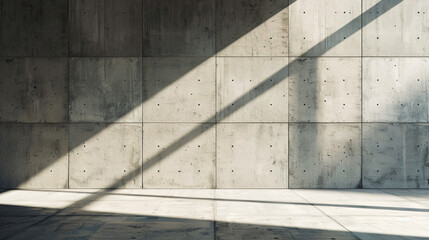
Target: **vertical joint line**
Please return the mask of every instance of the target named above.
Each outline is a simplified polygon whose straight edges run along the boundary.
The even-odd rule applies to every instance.
[[[290,170],[290,161],[289,157],[290,151],[290,143],[289,145],[290,139],[290,125],[289,118],[290,114],[289,103],[289,79],[290,71],[289,73],[290,53],[290,13],[291,15],[290,10],[291,1],[293,1],[294,0],[289,0],[287,4],[288,12],[288,35],[287,40],[288,38],[287,45],[288,43],[287,50],[288,54],[287,55],[287,80],[286,78],[288,88],[287,89],[287,93],[285,93],[287,97],[286,102],[288,111],[287,118],[288,135],[287,144],[287,149],[288,149],[286,158],[288,162],[287,167],[287,188],[290,189],[290,176],[289,178]]]
[[[71,120],[70,115],[70,57],[68,57],[67,60],[67,88],[68,94],[67,119],[67,159],[68,163],[67,170],[67,188],[70,189],[70,154],[71,148],[70,139],[71,141],[70,134],[70,124]]]
[[[363,19],[364,17],[363,12],[364,14],[363,7],[363,0],[361,0],[361,30],[360,28],[361,32],[361,125],[361,134],[360,132],[361,138],[361,172],[360,187],[363,188],[363,130],[364,132],[363,125],[363,83],[363,76],[364,78],[363,71],[363,25]]]
[[[217,152],[218,145],[217,144],[217,122],[218,116],[217,118],[218,113],[217,104],[217,50],[217,21],[217,1],[214,1],[214,50],[215,64],[214,73],[215,79],[214,83],[215,91],[215,103],[214,101],[215,107],[215,117],[214,121],[215,127],[215,156],[214,171],[215,169],[214,178],[214,188],[217,189],[217,171],[218,167],[217,160],[218,155]],[[214,229],[215,227],[215,220],[214,222]]]
[[[71,117],[70,114],[70,64],[71,56],[70,45],[71,39],[70,41],[71,21],[72,21],[70,11],[71,13],[71,4],[70,0],[68,0],[67,3],[67,18],[68,22],[67,24],[68,28],[67,31],[67,51],[68,49],[67,56],[67,94],[68,92],[67,101],[67,164],[68,162],[67,169],[67,189],[70,189],[70,157],[71,145],[70,140],[71,142],[70,133],[71,135],[70,128]]]
[[[142,98],[141,105],[141,117],[142,115],[141,122],[141,140],[142,138],[141,147],[141,154],[142,158],[141,171],[141,187],[143,190],[144,186],[144,181],[143,177],[144,171],[143,172],[144,156],[144,149],[143,145],[145,140],[144,139],[143,119],[144,115],[143,107],[144,97],[144,77],[143,79],[144,73],[143,63],[144,59],[143,57],[144,55],[144,46],[143,41],[140,41],[141,45],[141,65],[140,63],[141,71],[141,100]],[[143,0],[141,2],[141,13],[142,19],[141,17],[142,24],[141,28],[142,34],[142,38],[144,38],[144,4]]]

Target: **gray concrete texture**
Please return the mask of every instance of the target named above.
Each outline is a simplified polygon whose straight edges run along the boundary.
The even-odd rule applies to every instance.
[[[94,200],[93,197],[103,193],[97,189],[49,189],[17,190],[4,191],[0,196],[0,239],[11,240],[82,239],[100,240],[129,239],[144,240],[148,239],[225,240],[247,239],[310,240],[425,240],[429,239],[429,192],[421,189],[252,189],[116,189]],[[87,198],[91,199],[89,206],[85,204],[78,207],[72,202],[85,202]]]
[[[141,56],[142,48],[142,0],[123,0],[119,1],[113,0],[69,0],[69,26],[70,28],[69,43],[70,56],[119,56],[134,57]]]
[[[428,86],[429,76],[429,32],[428,27],[429,1],[423,0],[271,0],[124,0],[0,0],[0,188],[331,188],[429,188],[427,124],[429,120]]]
[[[69,113],[71,122],[142,122],[142,110],[140,106],[142,101],[142,85],[141,58],[126,58],[118,57],[116,58],[70,58],[69,63]]]

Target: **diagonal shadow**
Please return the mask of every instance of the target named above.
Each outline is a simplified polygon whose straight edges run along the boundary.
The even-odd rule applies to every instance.
[[[364,205],[339,204],[299,202],[283,201],[254,200],[246,199],[241,199],[215,198],[193,197],[171,196],[151,194],[138,194],[116,193],[110,192],[107,196],[122,196],[131,197],[154,198],[179,199],[190,200],[201,200],[221,202],[236,202],[251,203],[274,204],[288,205],[307,206],[316,206],[327,207],[346,208],[369,209],[380,210],[403,211],[410,212],[429,212],[429,209],[419,208],[397,207],[372,206]],[[32,189],[31,192],[37,191],[42,192],[60,192],[69,193],[71,192],[59,190],[36,190]],[[88,192],[73,191],[72,193],[88,194]],[[423,193],[422,196],[428,197],[429,192],[425,196]],[[395,195],[401,197],[403,195]]]
[[[370,8],[361,15],[350,22],[307,51],[303,56],[317,48],[319,49],[323,46],[326,46],[326,42],[328,38],[339,39],[342,37],[348,37],[357,32],[363,27],[367,25],[378,17],[381,16],[388,11],[401,2],[403,0],[383,0]],[[288,73],[288,66],[286,66],[278,71],[262,82],[255,88],[244,94],[227,107],[218,112],[217,115],[222,117],[217,120],[221,121],[229,116],[234,112],[243,107],[248,103],[284,80],[281,76],[290,76],[295,73]],[[143,166],[143,171],[147,170],[154,166],[157,162],[174,152],[210,128],[215,125],[216,116],[212,116],[200,125],[210,126],[203,129],[198,126],[167,147],[161,152],[157,154],[145,162]],[[113,190],[119,186],[115,183],[105,189],[72,204],[67,208],[81,208],[113,191]],[[136,169],[119,179],[117,182],[124,183],[130,181],[135,177],[141,173],[141,169]],[[368,13],[376,10],[376,9],[380,12],[377,16]],[[329,49],[326,49],[326,52],[340,43],[338,42],[334,44],[331,44]],[[365,17],[365,21],[361,21],[364,14]],[[299,60],[295,60],[288,64],[292,64]],[[359,25],[362,22],[362,26]]]
[[[159,4],[165,4],[160,1],[152,3],[147,1],[142,15],[155,25],[155,32],[162,28],[167,28],[166,32],[170,31],[179,43],[184,33],[189,33],[189,28],[198,27],[194,23],[209,16],[214,17],[207,22],[199,23],[217,35],[211,36],[211,40],[202,42],[200,48],[211,49],[211,52],[207,51],[188,56],[182,53],[170,54],[176,48],[181,48],[180,44],[171,46],[167,51],[167,56],[157,56],[142,52],[144,58],[161,58],[170,57],[178,59],[188,59],[185,64],[177,63],[182,67],[176,67],[174,72],[155,84],[151,81],[143,81],[143,94],[140,99],[135,96],[125,96],[120,99],[104,99],[100,105],[102,109],[110,109],[109,113],[104,113],[103,120],[99,123],[99,127],[94,129],[90,132],[78,135],[74,141],[69,141],[69,147],[67,152],[62,151],[58,153],[57,160],[66,155],[75,148],[117,121],[121,122],[120,119],[137,108],[141,108],[143,103],[207,60],[233,43],[284,9],[297,0],[283,0],[273,1],[257,0],[243,1],[239,0],[219,1],[200,1],[204,8],[197,11],[191,6],[199,1],[192,0],[168,1],[168,9],[174,9],[173,16],[184,19],[184,22],[177,21],[173,22],[160,21],[161,13]],[[51,165],[53,161],[39,161],[38,166],[38,171],[28,170],[28,175],[16,177],[10,183],[6,178],[4,182],[8,185],[18,186]],[[88,74],[87,79],[95,79],[109,71],[107,62],[105,71],[95,68],[99,63],[88,58],[90,65],[86,66]],[[153,47],[159,50],[159,46],[156,41],[149,41],[150,28],[144,22],[143,31],[144,44],[148,47]],[[81,17],[78,12],[79,7],[90,8],[91,3],[78,2],[76,6],[70,4],[70,14],[72,18]],[[20,1],[7,3],[2,2],[4,10],[12,13],[22,11],[19,7]],[[219,14],[226,14],[233,18],[233,22],[227,22],[228,27],[222,27],[216,26],[216,21],[223,15]],[[70,71],[80,75],[82,71],[75,62],[78,58],[73,55],[70,59]],[[13,59],[6,59],[11,61],[9,68],[18,68],[12,71],[26,71],[19,68],[20,62],[15,62],[18,66],[13,65]],[[122,98],[131,98],[130,103],[117,108],[118,102],[128,102]],[[90,111],[86,114],[100,118],[96,113]],[[7,145],[9,141],[5,139],[3,144],[9,148],[15,147]],[[99,81],[87,84],[102,84]],[[80,124],[78,120],[70,124]],[[130,73],[122,72],[126,77]],[[72,100],[79,96],[70,96]],[[240,12],[230,13],[236,9]],[[168,33],[162,37],[169,38]],[[90,98],[83,101],[92,102]],[[218,21],[228,21],[228,19],[222,19]],[[31,98],[25,100],[31,103]],[[110,111],[114,107],[115,113]],[[110,89],[111,92],[119,89]],[[4,136],[8,135],[5,129]],[[106,62],[112,61],[107,58]],[[90,89],[97,89],[95,86]],[[219,37],[219,41],[214,40]],[[212,118],[213,123],[216,118]],[[83,120],[83,124],[88,122]]]
[[[278,225],[270,223],[263,224],[257,223],[246,223],[193,219],[182,217],[163,217],[154,215],[111,213],[107,211],[97,212],[80,210],[73,215],[59,215],[55,214],[56,209],[48,209],[36,207],[28,207],[0,204],[0,217],[5,215],[10,217],[0,222],[0,238],[5,239],[111,239],[217,239],[297,239],[345,239],[349,240],[366,239],[428,239],[424,237],[420,237],[409,233],[396,234],[367,232],[363,230],[355,231],[346,231],[341,228],[334,230],[330,229],[289,226],[283,222]],[[288,217],[293,219],[293,215]]]
[[[234,41],[247,33],[274,15],[294,2],[296,0],[290,0],[289,3],[284,2],[276,3],[269,3],[272,1],[262,1],[257,3],[262,4],[262,11],[257,11],[257,6],[250,10],[251,21],[249,17],[242,19],[238,18],[235,20],[237,25],[241,25],[238,29],[233,26],[225,30],[221,28],[221,31],[227,31],[220,34],[223,38],[217,43],[216,50],[218,52],[230,45]],[[288,66],[286,66],[271,77],[276,80],[269,82],[266,80],[260,84],[255,88],[235,101],[233,106],[228,106],[217,113],[217,120],[221,121],[245,105],[252,100],[275,86],[284,79],[281,78],[288,75]],[[144,164],[143,170],[147,170],[153,166],[155,162],[160,160],[175,151],[182,146],[214,125],[216,121],[216,116],[213,116],[200,125],[206,124],[207,128],[202,131],[199,127],[194,129],[179,140],[175,142],[163,151],[152,158]],[[198,58],[185,68],[179,69],[174,76],[170,78],[148,91],[143,86],[143,102],[155,95],[163,89],[171,84],[176,80],[209,58],[207,56]],[[305,56],[317,49],[323,49],[322,47],[327,45],[326,42],[328,38],[337,39],[349,36],[356,32],[360,29],[361,17],[358,17],[343,27],[323,41],[319,43],[302,55]],[[362,24],[364,26],[396,5],[401,1],[397,0],[391,1],[382,0],[366,12]],[[80,135],[74,145],[70,143],[69,151],[101,131],[106,127],[114,123],[105,123],[93,133]],[[132,108],[124,108],[123,115],[135,108],[141,107],[139,102],[135,102]],[[370,14],[366,14],[374,9],[379,9],[380,15]],[[126,176],[122,180],[118,181],[121,184],[131,179]],[[44,166],[40,166],[39,170],[49,166],[49,162]],[[338,41],[335,45],[330,44],[330,49],[325,50],[328,51],[339,43]],[[258,12],[257,18],[251,16],[254,12]],[[293,64],[297,60],[288,64]],[[249,20],[252,24],[248,24]]]

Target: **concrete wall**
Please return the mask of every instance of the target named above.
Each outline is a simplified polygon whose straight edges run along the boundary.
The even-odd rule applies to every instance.
[[[143,188],[429,188],[429,82],[429,1],[425,0],[90,0],[0,0],[0,188]]]

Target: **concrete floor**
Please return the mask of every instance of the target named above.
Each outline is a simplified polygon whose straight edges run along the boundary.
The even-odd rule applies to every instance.
[[[71,189],[69,190],[9,190],[0,192],[0,239],[378,239],[429,239],[429,190],[263,190],[165,190],[131,189],[103,190]]]

